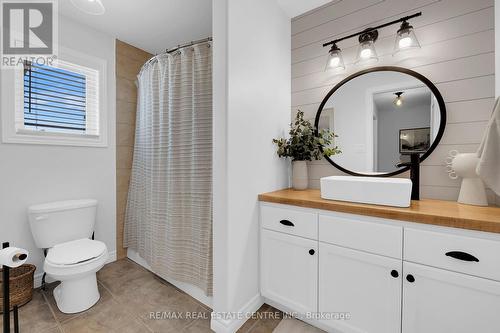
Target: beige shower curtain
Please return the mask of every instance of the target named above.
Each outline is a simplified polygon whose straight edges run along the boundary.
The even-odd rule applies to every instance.
[[[156,274],[165,278],[189,283],[199,287],[208,295],[212,295],[212,52],[211,43],[207,42],[155,57],[145,65],[138,77],[138,100],[134,154],[125,220],[124,245],[137,251],[142,258],[146,260]]]

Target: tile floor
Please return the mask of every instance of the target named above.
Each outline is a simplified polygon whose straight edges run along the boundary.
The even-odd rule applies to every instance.
[[[86,332],[99,333],[107,333],[118,332],[122,333],[151,332],[168,333],[172,332],[199,333],[210,332],[210,317],[211,309],[200,303],[194,299],[135,263],[127,259],[123,259],[107,265],[97,273],[101,298],[95,306],[84,312],[70,315],[62,313],[58,310],[51,292],[57,283],[49,284],[45,292],[39,289],[35,290],[33,300],[19,309],[20,325],[20,332],[25,333],[82,333]],[[271,333],[280,322],[283,315],[280,311],[267,305],[263,305],[256,316],[248,320],[238,332],[243,333]],[[179,313],[191,313],[190,318],[151,318],[151,312],[170,312]]]

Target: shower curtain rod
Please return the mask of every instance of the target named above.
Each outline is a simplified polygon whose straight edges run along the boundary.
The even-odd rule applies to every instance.
[[[171,49],[166,49],[165,53],[171,53],[176,51],[182,48],[205,42],[212,41],[212,37],[208,37],[206,38],[189,42],[182,44],[180,44],[175,47]]]
[[[179,45],[171,49],[166,49],[164,54],[169,54],[185,47],[191,46],[202,43],[206,42],[211,41],[213,40],[211,36],[206,38],[189,42],[183,44],[179,44]],[[138,75],[140,75],[145,67],[152,62],[155,61],[160,54],[156,54],[145,62],[140,70]]]

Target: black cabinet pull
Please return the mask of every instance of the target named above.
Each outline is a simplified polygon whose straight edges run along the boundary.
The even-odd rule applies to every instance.
[[[406,278],[408,282],[412,283],[415,282],[415,279],[413,275],[409,274],[408,274]]]
[[[392,270],[391,272],[391,276],[395,278],[399,277],[399,274],[397,270]]]
[[[314,249],[310,249],[309,252],[310,255],[314,255],[315,254],[315,250]]]
[[[282,220],[279,222],[283,225],[287,226],[294,227],[294,225],[291,221],[287,220]]]
[[[460,251],[449,251],[451,252],[447,252],[445,255],[459,260],[471,262],[479,262],[479,259],[472,255],[468,253]]]

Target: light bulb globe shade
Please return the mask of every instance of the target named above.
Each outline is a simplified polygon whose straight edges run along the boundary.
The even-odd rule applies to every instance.
[[[91,15],[103,15],[105,12],[105,8],[102,3],[101,0],[71,0],[71,2],[75,7],[84,12]]]
[[[325,69],[325,71],[332,70],[345,69],[345,65],[343,59],[341,51],[336,45],[333,45],[329,53]]]
[[[401,27],[396,34],[396,38],[394,48],[394,54],[405,50],[420,48],[419,42],[416,36],[414,28],[406,22],[403,22]]]
[[[393,94],[397,96],[396,97],[393,102],[396,107],[401,107],[403,103],[403,98],[402,96],[404,92],[397,92]]]
[[[360,51],[360,56],[362,59],[366,59],[370,58],[370,57],[372,54],[372,50],[369,48],[365,48]]]
[[[355,63],[369,61],[378,61],[378,58],[373,41],[371,41],[361,42],[358,48],[357,57]]]
[[[400,49],[410,47],[412,43],[412,39],[411,38],[407,36],[400,39],[398,44]]]

